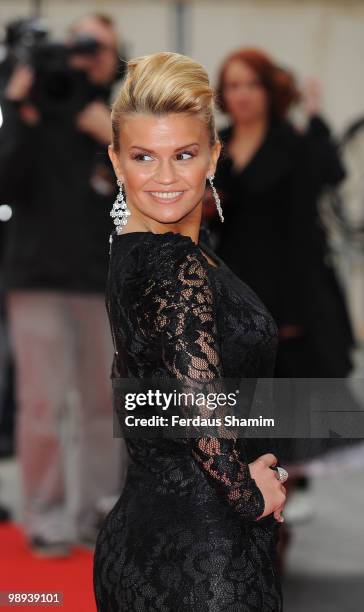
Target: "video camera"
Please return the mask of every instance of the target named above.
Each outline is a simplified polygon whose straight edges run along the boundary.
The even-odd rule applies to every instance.
[[[5,39],[3,46],[3,60],[0,64],[0,91],[4,89],[15,67],[20,63],[29,65],[33,68],[35,78],[28,100],[35,104],[42,116],[57,116],[73,115],[80,111],[86,104],[97,98],[105,98],[105,87],[98,87],[89,82],[86,71],[74,68],[70,64],[70,58],[75,55],[91,56],[98,52],[100,48],[99,42],[90,36],[82,35],[76,36],[71,46],[50,40],[48,30],[41,18],[29,18],[13,21],[7,25]],[[116,77],[121,78],[120,72]]]

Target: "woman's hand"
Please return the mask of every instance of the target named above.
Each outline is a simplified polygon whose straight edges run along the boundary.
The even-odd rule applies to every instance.
[[[258,520],[274,512],[274,516],[280,523],[285,520],[281,515],[286,499],[286,489],[278,478],[276,470],[272,470],[270,466],[275,466],[277,463],[277,458],[270,452],[259,457],[254,461],[249,464],[249,469],[252,477],[261,491],[265,502],[265,506],[263,514],[255,520]]]
[[[306,112],[309,117],[311,117],[320,113],[321,106],[322,100],[322,86],[318,78],[312,76],[306,78],[303,85],[302,90],[302,95],[304,107]]]

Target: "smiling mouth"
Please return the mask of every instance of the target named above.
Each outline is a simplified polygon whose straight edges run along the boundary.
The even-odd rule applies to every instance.
[[[167,191],[159,192],[161,191],[156,191],[154,192],[149,192],[153,197],[159,199],[168,201],[177,199],[178,198],[182,195],[183,195],[184,191]]]

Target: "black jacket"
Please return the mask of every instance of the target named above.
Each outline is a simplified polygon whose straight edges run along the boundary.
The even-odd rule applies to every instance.
[[[20,119],[17,104],[3,98],[0,102],[3,116],[3,124],[0,130],[0,202],[10,204],[13,209],[13,216],[6,229],[7,237],[2,265],[2,276],[5,289],[35,289],[62,290],[76,292],[104,292],[108,261],[108,238],[113,226],[109,214],[116,191],[112,167],[107,155],[107,149],[87,135],[80,132],[69,122],[43,119],[37,126],[29,126]]]
[[[327,127],[319,117],[311,121],[307,134],[301,136],[288,122],[272,123],[260,148],[242,171],[234,171],[232,160],[224,149],[218,165],[215,184],[221,192],[225,221],[222,225],[217,218],[211,225],[220,238],[218,253],[242,280],[252,287],[272,313],[278,325],[298,324],[304,329],[307,357],[302,359],[305,367],[298,367],[304,376],[323,377],[345,377],[351,368],[350,351],[354,342],[347,310],[334,270],[327,262],[326,236],[320,223],[317,207],[317,199],[325,185],[338,183],[343,177],[344,172]],[[226,146],[232,135],[232,126],[221,131],[220,138]]]
[[[241,279],[245,281],[257,293],[274,317],[278,325],[305,325],[307,314],[307,260],[310,255],[310,240],[314,201],[307,163],[307,152],[305,140],[287,123],[270,124],[263,143],[245,167],[240,172],[234,169],[232,159],[223,148],[216,175],[216,187],[221,191],[225,220],[223,224],[215,222],[220,239],[218,253]],[[220,138],[226,147],[232,135],[232,126],[220,131]]]

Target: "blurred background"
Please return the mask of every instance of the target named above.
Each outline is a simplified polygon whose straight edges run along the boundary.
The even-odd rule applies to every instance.
[[[180,0],[95,0],[0,0],[0,228],[0,590],[51,590],[65,593],[65,610],[94,610],[91,570],[93,546],[100,522],[121,493],[128,462],[122,440],[112,440],[112,415],[109,378],[113,351],[103,300],[108,258],[108,241],[112,226],[109,213],[117,192],[106,149],[110,138],[109,110],[128,58],[167,50],[186,54],[203,63],[220,95],[216,120],[226,152],[215,177],[227,222],[220,226],[211,193],[207,188],[202,236],[241,278],[253,287],[273,313],[279,325],[281,341],[276,376],[338,379],[342,401],[353,413],[363,411],[364,345],[364,80],[361,73],[364,54],[364,3],[360,0]],[[279,552],[286,612],[358,612],[364,597],[364,445],[360,439],[324,446],[312,457],[292,450],[285,460],[292,476]],[[284,291],[277,300],[276,288],[288,283],[295,293],[296,303]],[[274,223],[290,237],[285,246]],[[261,276],[254,248],[263,263]],[[243,264],[251,253],[252,267]]]
[[[253,2],[227,0],[223,3],[210,0],[172,2],[167,0],[98,2],[80,1],[15,1],[1,0],[1,18],[3,26],[10,20],[33,14],[37,9],[45,17],[53,35],[62,38],[71,21],[88,12],[102,10],[114,19],[122,40],[130,57],[165,50],[175,50],[189,54],[202,63],[214,77],[223,57],[233,49],[243,46],[258,46],[272,54],[277,61],[293,68],[301,78],[312,74],[319,78],[323,89],[327,116],[338,131],[344,129],[351,120],[362,113],[363,84],[360,79],[363,44],[362,30],[364,6],[360,0],[349,0],[293,1],[257,0]]]

